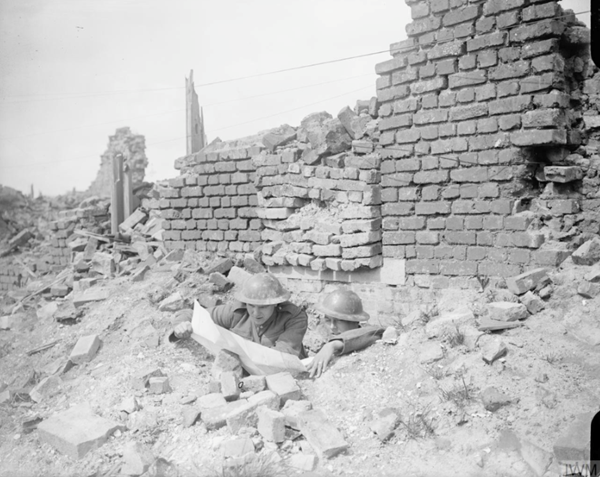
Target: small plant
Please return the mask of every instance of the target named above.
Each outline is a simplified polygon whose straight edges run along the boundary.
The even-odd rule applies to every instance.
[[[444,369],[440,366],[432,366],[428,371],[428,373],[433,379],[438,380],[444,378],[446,374]]]
[[[562,357],[557,353],[553,352],[549,353],[548,353],[542,358],[546,361],[551,365],[560,361]]]
[[[470,388],[466,383],[465,379],[463,375],[460,376],[461,382],[456,382],[453,387],[447,390],[440,387],[440,398],[444,401],[454,402],[459,409],[463,409],[466,405],[469,402],[474,398],[473,394]]]
[[[406,430],[407,436],[411,439],[425,438],[434,434],[435,430],[434,423],[434,418],[429,415],[430,410],[426,408],[424,410],[411,413],[405,418],[400,418],[399,423]]]
[[[465,339],[465,335],[463,331],[459,327],[459,326],[455,324],[453,329],[448,330],[445,334],[444,339],[450,347],[455,347],[463,344]]]
[[[488,276],[484,276],[476,275],[476,279],[477,279],[479,283],[481,288],[481,292],[485,291],[485,289],[489,283],[489,278]]]
[[[425,325],[427,323],[437,316],[438,316],[439,312],[437,308],[437,305],[433,304],[434,305],[430,305],[426,306],[424,310],[422,310],[421,314],[421,318]]]

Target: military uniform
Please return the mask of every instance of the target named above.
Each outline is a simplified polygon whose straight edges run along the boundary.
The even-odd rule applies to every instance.
[[[352,330],[346,331],[336,335],[331,336],[328,342],[335,341],[342,341],[343,347],[341,351],[336,354],[339,355],[343,355],[367,348],[381,338],[385,330],[384,328],[373,326],[365,326]]]

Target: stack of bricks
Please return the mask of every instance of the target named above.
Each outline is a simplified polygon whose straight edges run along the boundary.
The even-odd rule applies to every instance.
[[[11,259],[9,258],[2,258],[0,261],[0,291],[6,291],[15,289],[21,287],[23,280],[23,276],[22,267]]]
[[[70,265],[73,251],[68,246],[70,239],[74,237],[74,230],[84,230],[101,235],[106,233],[110,233],[110,214],[109,210],[110,204],[108,200],[104,200],[100,201],[96,200],[89,204],[82,203],[82,206],[76,209],[66,210],[60,211],[57,221],[50,222],[50,229],[53,233],[49,238],[50,242],[49,255],[49,263],[57,265]]]
[[[558,256],[538,251],[545,237],[531,228],[531,219],[514,206],[513,186],[525,169],[517,164],[535,147],[545,151],[551,147],[576,146],[580,140],[576,115],[570,114],[565,59],[561,53],[561,35],[570,25],[556,1],[494,0],[467,3],[462,0],[408,0],[414,21],[406,27],[409,39],[391,46],[392,59],[377,65],[380,129],[383,232],[383,256],[406,258],[406,271],[420,286],[446,287],[460,277],[516,275],[530,265],[550,265]]]
[[[263,262],[267,265],[288,265],[306,267],[316,270],[352,271],[361,267],[375,268],[382,265],[381,244],[381,216],[380,159],[377,154],[357,154],[346,152],[322,158],[318,163],[306,164],[302,158],[301,149],[294,147],[285,149],[273,154],[263,153],[253,159],[257,169],[258,208],[257,212],[265,227],[261,235],[264,245],[262,250]]]
[[[263,146],[221,143],[222,147],[208,148],[198,153],[178,159],[174,167],[184,172],[181,176],[169,180],[169,187],[161,191],[160,207],[163,220],[163,238],[167,249],[188,249],[213,252],[250,252],[260,245],[261,222],[257,217],[255,208],[257,204],[256,190],[254,186],[255,170],[251,157],[260,152]]]

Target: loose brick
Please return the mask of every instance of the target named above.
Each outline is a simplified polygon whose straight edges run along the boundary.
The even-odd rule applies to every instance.
[[[301,431],[320,458],[324,458],[329,459],[347,450],[349,446],[339,431],[328,421],[326,417],[321,411],[311,410],[303,413],[298,416],[298,424]]]
[[[279,396],[281,400],[281,404],[285,404],[288,399],[292,399],[296,400],[300,399],[301,392],[295,380],[290,373],[284,372],[267,376],[266,379],[267,388]]]
[[[69,360],[77,365],[92,360],[99,348],[101,343],[98,335],[89,335],[80,338],[77,342],[70,355]]]

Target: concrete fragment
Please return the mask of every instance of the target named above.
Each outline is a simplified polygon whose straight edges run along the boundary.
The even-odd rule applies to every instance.
[[[146,446],[138,442],[133,441],[126,443],[123,449],[123,465],[121,468],[121,474],[138,476],[147,471],[154,462],[155,458],[151,450]]]
[[[301,454],[293,454],[286,460],[286,464],[290,467],[297,470],[305,472],[312,472],[315,468],[318,462],[317,456],[310,454],[299,453]],[[302,474],[307,476],[310,474]]]
[[[200,416],[201,412],[201,408],[188,406],[183,408],[182,415],[182,423],[183,427],[191,427],[197,421]]]
[[[277,147],[282,146],[296,139],[296,131],[288,125],[283,126],[275,129],[263,136],[261,141],[268,151],[274,152]]]
[[[213,283],[219,289],[225,291],[229,289],[233,286],[233,283],[228,280],[224,275],[218,272],[212,272],[209,277],[209,282]]]
[[[248,398],[248,402],[256,406],[265,406],[271,409],[275,410],[279,410],[281,403],[281,397],[274,392],[269,390],[265,390],[257,393],[253,395]]]
[[[169,377],[163,376],[159,377],[151,377],[148,383],[149,391],[153,394],[161,394],[166,393],[171,391],[168,378]]]
[[[506,302],[495,302],[487,304],[487,308],[489,316],[492,320],[505,321],[515,321],[527,318],[529,315],[526,306],[520,303]]]
[[[548,270],[545,268],[540,268],[531,270],[516,276],[505,279],[508,290],[517,295],[521,295],[530,290],[534,289],[541,282],[548,278]]]
[[[135,282],[143,281],[145,276],[145,273],[151,268],[146,264],[142,264],[136,269],[132,275],[132,281]]]
[[[385,330],[381,338],[383,343],[388,344],[396,344],[398,338],[398,334],[396,328],[392,326],[388,326]]]
[[[178,250],[173,250],[168,253],[164,258],[165,261],[170,262],[179,262],[183,259],[185,250],[181,249],[176,249]]]
[[[507,353],[507,348],[503,341],[499,339],[494,339],[487,344],[483,349],[482,356],[483,360],[488,364],[492,364],[496,360],[503,356]]]
[[[589,266],[593,265],[600,260],[600,239],[596,237],[583,243],[571,256],[574,263],[578,265],[582,265]]]
[[[238,379],[241,379],[243,373],[243,369],[239,357],[235,354],[226,350],[221,350],[216,356],[212,366],[211,372],[212,378],[216,381],[220,381],[221,374],[228,371],[233,372]]]
[[[100,346],[101,342],[98,335],[93,335],[81,337],[78,341],[72,351],[69,358],[70,361],[75,364],[79,364],[90,361],[93,359]]]
[[[594,265],[590,271],[584,275],[584,279],[590,282],[595,283],[600,283],[600,265]]]
[[[251,438],[247,437],[236,437],[238,438],[231,439],[224,441],[221,445],[221,450],[223,457],[239,457],[255,451],[255,447],[253,442]]]
[[[265,376],[260,376],[253,375],[242,378],[241,382],[243,391],[248,391],[259,392],[264,390],[266,386],[266,381]]]
[[[285,425],[294,429],[299,430],[298,420],[298,416],[303,413],[312,409],[312,402],[305,400],[288,400],[284,405],[281,411],[285,418]]]
[[[102,301],[109,297],[109,291],[101,288],[92,288],[84,290],[83,292],[77,292],[73,294],[73,304],[75,307],[79,307],[91,302]],[[80,283],[84,281],[81,279]]]
[[[40,319],[44,320],[45,319],[51,319],[54,315],[58,309],[58,307],[57,303],[53,302],[51,302],[39,308],[36,312],[36,316]]]
[[[144,222],[147,220],[148,216],[142,209],[138,208],[132,213],[119,225],[119,229],[121,233],[129,234],[135,226]]]
[[[265,406],[259,406],[256,411],[258,419],[257,428],[260,434],[268,441],[278,443],[285,441],[285,418],[283,414],[277,411],[270,409]]]
[[[486,410],[493,412],[497,411],[500,408],[511,403],[511,399],[505,394],[500,391],[494,387],[489,387],[482,391],[481,396],[482,402]]]
[[[491,319],[487,318],[483,318],[479,321],[478,328],[481,331],[499,331],[505,329],[509,329],[519,327],[523,325],[519,322],[505,322]]]
[[[600,292],[600,283],[594,283],[586,281],[582,281],[579,285],[577,289],[577,293],[585,298],[592,299],[596,297]]]
[[[135,397],[133,396],[129,396],[125,398],[124,398],[120,405],[118,409],[127,413],[130,414],[141,409],[141,407],[139,403]]]
[[[425,364],[431,363],[439,360],[444,357],[444,352],[442,346],[437,342],[428,342],[423,345],[420,352],[419,357],[419,362]]]
[[[303,413],[298,416],[298,422],[300,430],[320,458],[324,458],[328,459],[337,455],[347,450],[349,446],[337,428],[332,425],[321,411],[317,410],[311,410]]]
[[[521,303],[526,306],[529,313],[533,315],[543,310],[546,306],[543,300],[539,296],[535,295],[532,291],[528,291],[522,296],[520,298]]]
[[[281,400],[281,404],[284,404],[289,399],[299,400],[301,396],[301,391],[296,381],[289,372],[283,372],[271,375],[266,377],[267,388],[279,396]]]
[[[239,409],[248,407],[248,402],[243,400],[238,400],[227,403],[223,406],[205,409],[201,414],[201,420],[209,430],[221,428],[225,426],[227,422],[227,418],[235,413]]]
[[[561,462],[568,461],[573,461],[586,462],[589,458],[591,435],[591,423],[595,413],[593,412],[578,414],[568,427],[564,431],[554,444],[553,449],[554,455],[557,461]]]
[[[52,296],[57,297],[64,297],[69,294],[69,290],[70,290],[68,286],[64,284],[58,284],[53,286],[52,285],[50,292]]]
[[[185,301],[179,292],[175,292],[160,302],[159,307],[158,306],[159,311],[164,311],[173,312],[178,311],[186,307]]]
[[[70,360],[62,358],[58,358],[47,365],[43,369],[43,373],[50,375],[58,374],[59,375],[64,374],[70,370],[74,365]]]
[[[239,380],[235,373],[230,371],[226,371],[221,374],[220,384],[221,386],[221,391],[226,401],[233,401],[239,398],[240,392],[239,384]]]
[[[92,258],[90,270],[109,278],[113,276],[116,268],[113,256],[107,253],[103,252],[95,252]]]
[[[76,459],[84,457],[89,451],[101,447],[112,433],[118,430],[124,431],[126,427],[121,424],[95,415],[89,406],[81,405],[56,414],[38,425],[38,431],[41,439],[62,453]]]
[[[230,269],[228,276],[228,279],[238,287],[242,286],[245,281],[252,276],[252,274],[239,267],[235,266]]]
[[[57,376],[50,376],[43,379],[31,390],[29,394],[32,400],[38,403],[42,402],[43,400],[51,397],[59,392],[62,384],[61,378]]]
[[[252,257],[248,257],[244,258],[244,268],[249,272],[253,274],[260,273],[264,272],[266,270],[262,264]]]
[[[203,396],[199,397],[197,402],[198,406],[202,409],[216,408],[217,407],[225,406],[227,402],[224,397],[221,393],[210,393]]]
[[[377,413],[376,417],[369,425],[370,429],[374,432],[381,442],[384,442],[391,437],[400,421],[400,417],[397,411],[391,408],[385,408]]]
[[[236,409],[227,415],[226,419],[226,423],[229,430],[232,434],[236,434],[243,428],[256,427],[257,421],[256,408],[257,410],[258,405],[254,403],[250,403],[249,401],[242,401],[246,404]]]
[[[165,375],[160,368],[148,367],[136,372],[132,378],[131,384],[134,389],[142,390],[149,386],[149,378],[154,377],[166,376]]]

